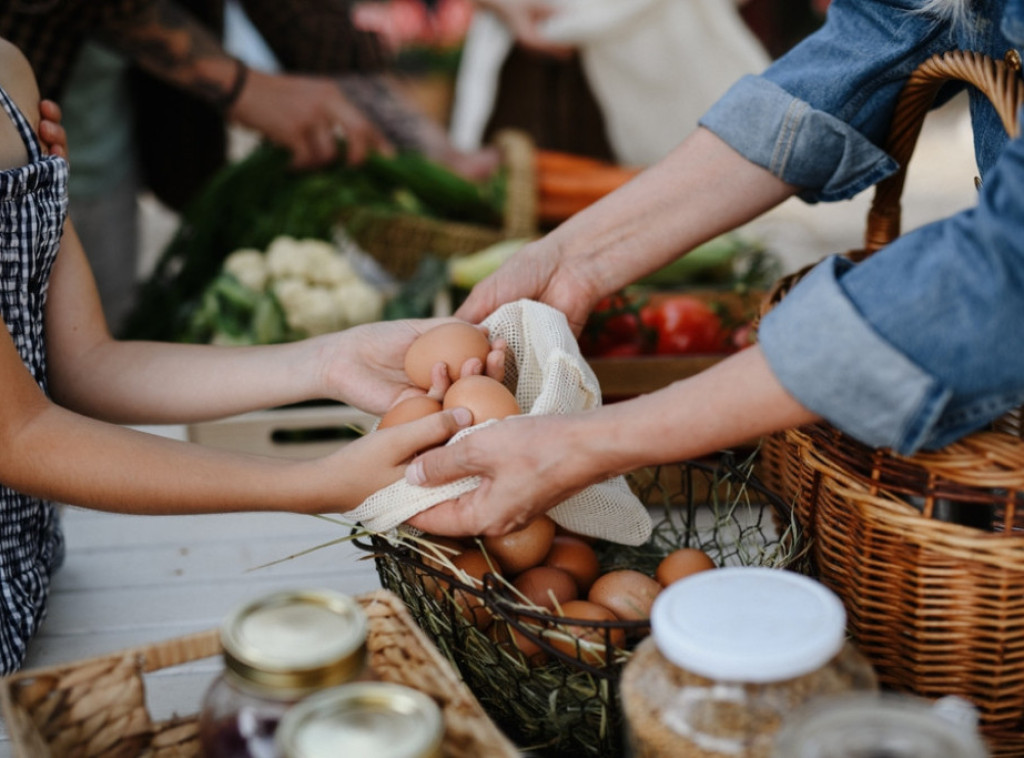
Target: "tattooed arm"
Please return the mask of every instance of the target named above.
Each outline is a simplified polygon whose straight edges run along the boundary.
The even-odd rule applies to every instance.
[[[260,132],[270,140],[290,149],[295,167],[310,167],[328,162],[337,156],[337,138],[343,135],[347,143],[347,157],[352,162],[360,162],[371,149],[390,150],[390,144],[360,109],[351,103],[333,80],[318,76],[277,75],[248,69],[243,63],[226,52],[218,39],[194,17],[171,0],[155,0],[141,6],[137,12],[110,19],[99,33],[106,42],[154,75],[220,107],[231,120]]]

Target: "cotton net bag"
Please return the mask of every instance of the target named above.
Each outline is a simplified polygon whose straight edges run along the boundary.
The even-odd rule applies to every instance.
[[[521,409],[528,414],[568,414],[595,408],[601,404],[600,388],[596,377],[582,356],[563,313],[544,304],[528,300],[521,300],[501,307],[483,322],[489,329],[491,339],[504,338],[515,364],[507,366],[505,383],[514,393]],[[642,545],[653,531],[649,511],[632,492],[622,475],[589,486],[548,511],[550,518],[565,529],[584,535],[628,545]],[[421,511],[475,489],[480,480],[473,476],[435,487],[420,487],[401,480],[373,494],[346,516],[376,533],[388,533]],[[449,440],[448,445],[456,444],[466,436],[495,423],[514,423],[514,418],[501,421],[493,420],[462,430]]]

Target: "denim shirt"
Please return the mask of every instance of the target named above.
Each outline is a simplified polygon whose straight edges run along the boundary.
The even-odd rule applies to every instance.
[[[970,104],[976,155],[983,182],[976,207],[907,233],[857,266],[837,256],[819,263],[762,321],[758,337],[767,360],[784,387],[803,405],[863,442],[909,454],[919,449],[939,447],[981,427],[1024,401],[1024,138],[1009,139],[988,99],[971,87]],[[1001,60],[1009,50],[1024,51],[1024,0],[973,0],[971,23],[962,29],[915,12],[923,0],[833,0],[825,25],[760,75],[740,79],[700,121],[744,156],[800,189],[807,202],[847,199],[895,171],[895,161],[881,149],[897,97],[909,74],[931,55],[953,49],[974,49]],[[945,84],[939,100],[946,100],[964,85]]]

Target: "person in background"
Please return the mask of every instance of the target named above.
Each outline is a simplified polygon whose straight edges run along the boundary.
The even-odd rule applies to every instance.
[[[64,555],[57,502],[114,511],[153,514],[247,511],[341,512],[355,507],[370,494],[401,478],[406,461],[418,450],[441,442],[472,420],[468,410],[458,409],[369,434],[322,458],[299,461],[231,453],[135,431],[124,424],[184,423],[317,398],[333,398],[380,414],[404,397],[424,392],[411,386],[402,368],[404,353],[415,337],[440,320],[380,322],[285,345],[239,348],[112,340],[107,329],[87,261],[72,223],[66,218],[68,166],[60,144],[47,155],[39,143],[40,97],[28,61],[12,44],[0,38],[0,310],[6,329],[0,329],[0,448],[0,659],[0,673],[16,671],[45,613],[50,579]],[[461,370],[502,377],[505,348],[497,339],[487,360],[471,359]],[[432,394],[439,397],[448,386],[446,368],[434,365]],[[60,141],[60,127],[48,105],[47,135]]]
[[[96,275],[108,322],[116,333],[135,302],[139,229],[136,204],[139,190],[150,190],[168,208],[179,212],[227,159],[226,123],[241,125],[290,150],[297,170],[324,165],[338,157],[338,138],[344,137],[347,160],[358,164],[370,150],[390,151],[394,146],[416,148],[473,179],[489,175],[498,165],[494,150],[456,151],[440,126],[418,112],[387,79],[389,59],[373,35],[353,28],[347,0],[274,0],[246,0],[244,5],[287,70],[286,74],[253,69],[225,51],[220,40],[225,3],[221,0],[28,0],[0,5],[0,33],[24,51],[37,74],[44,97],[64,102],[71,150],[83,162],[72,181],[72,216],[82,235]]]
[[[757,343],[704,372],[647,395],[576,415],[523,417],[472,433],[459,443],[424,453],[406,471],[409,483],[429,486],[472,475],[482,478],[476,490],[424,512],[412,521],[417,527],[441,535],[498,534],[517,528],[592,482],[644,466],[693,458],[822,418],[863,443],[907,454],[948,444],[1024,403],[1024,156],[1024,136],[1008,137],[995,109],[981,92],[968,87],[981,185],[976,206],[911,231],[858,264],[836,255],[818,264],[761,320]],[[503,303],[531,297],[562,310],[578,334],[595,302],[709,239],[743,224],[797,193],[807,201],[837,201],[852,197],[898,169],[882,148],[897,99],[910,74],[930,56],[956,49],[978,50],[1007,63],[1012,77],[1020,77],[1024,32],[1024,0],[934,0],[913,4],[875,0],[832,0],[824,25],[760,75],[741,78],[702,118],[701,125],[662,161],[521,251],[474,289],[456,315],[477,322]],[[942,88],[940,103],[966,86],[951,83]]]

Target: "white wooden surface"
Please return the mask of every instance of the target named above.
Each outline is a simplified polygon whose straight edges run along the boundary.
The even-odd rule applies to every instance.
[[[31,646],[25,668],[30,668],[71,661],[217,627],[225,613],[238,603],[280,588],[325,586],[354,595],[380,587],[372,560],[361,560],[365,554],[347,542],[300,556],[296,554],[349,534],[347,529],[310,516],[283,513],[200,516],[127,516],[67,507],[63,518],[68,550],[65,563],[55,579],[46,622]],[[202,693],[220,665],[214,658],[176,669],[157,672],[146,681],[150,710],[157,718],[197,712]],[[0,758],[12,758],[12,747],[0,721]],[[272,566],[265,565],[291,556],[297,557]]]

